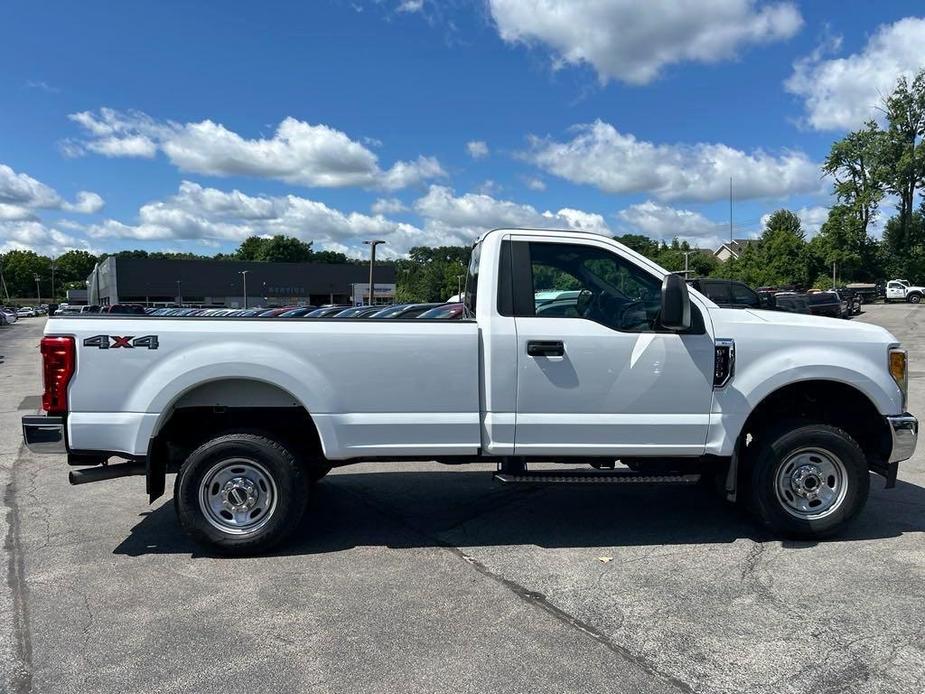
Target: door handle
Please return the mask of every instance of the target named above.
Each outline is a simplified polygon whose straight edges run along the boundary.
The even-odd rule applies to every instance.
[[[555,356],[560,357],[565,356],[564,343],[561,341],[541,341],[527,341],[527,355],[534,357],[542,356],[551,357]]]

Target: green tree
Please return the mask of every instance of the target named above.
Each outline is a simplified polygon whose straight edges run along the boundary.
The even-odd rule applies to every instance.
[[[269,240],[265,238],[257,236],[251,236],[243,241],[235,252],[231,257],[234,259],[245,261],[258,261],[263,259],[264,250]]]
[[[880,170],[888,192],[899,197],[899,223],[906,235],[913,212],[917,190],[922,187],[925,176],[925,155],[922,138],[925,134],[925,70],[922,70],[910,82],[905,76],[900,77],[894,90],[885,101],[884,108],[888,123]]]
[[[285,262],[289,263],[300,262],[311,262],[313,254],[311,242],[307,243],[293,237],[277,235],[267,241],[258,260],[266,262]]]
[[[51,270],[51,262],[49,258],[40,255],[30,250],[11,250],[0,258],[2,264],[4,280],[11,296],[22,297],[37,297],[35,274],[39,276],[39,282],[44,298],[49,298],[50,292]]]
[[[857,218],[862,234],[866,235],[869,224],[884,195],[885,187],[883,177],[886,172],[883,162],[887,137],[874,121],[869,121],[863,129],[852,132],[833,144],[823,166],[823,172],[834,179],[833,191],[837,199],[845,208],[839,215],[849,212]]]
[[[920,208],[912,213],[904,225],[899,214],[888,220],[879,249],[882,267],[887,278],[905,278],[917,284],[925,278],[925,203]]]
[[[432,248],[422,246],[411,249],[407,258],[396,261],[396,299],[400,302],[430,302],[443,301],[457,292],[457,276],[466,272],[471,251],[470,247],[459,247],[449,246]]]

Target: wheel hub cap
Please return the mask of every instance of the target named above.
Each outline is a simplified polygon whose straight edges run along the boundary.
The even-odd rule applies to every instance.
[[[800,450],[789,455],[782,463],[778,469],[776,485],[778,498],[783,508],[792,515],[805,520],[815,520],[829,515],[839,507],[844,499],[847,491],[847,471],[841,460],[829,451],[814,448]]]
[[[202,478],[199,497],[200,510],[211,525],[226,534],[243,535],[257,532],[269,521],[275,511],[277,495],[275,482],[267,469],[261,464],[253,460],[234,458],[217,462]]]

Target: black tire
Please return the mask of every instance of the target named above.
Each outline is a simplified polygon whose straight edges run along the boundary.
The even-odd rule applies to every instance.
[[[916,304],[920,303],[922,298],[922,294],[915,293],[908,296],[907,299],[909,303]]]
[[[174,494],[175,508],[180,525],[197,542],[225,555],[250,555],[265,552],[280,542],[297,527],[305,509],[308,488],[303,467],[282,444],[264,436],[247,433],[230,433],[208,441],[195,450],[184,462],[175,481]],[[228,506],[228,500],[241,502],[240,507]],[[270,508],[262,508],[261,503],[266,503]],[[207,489],[208,479],[214,480]],[[235,527],[238,518],[242,521]]]
[[[750,510],[773,533],[796,539],[819,539],[836,533],[855,517],[866,503],[870,482],[866,459],[861,449],[851,436],[841,429],[827,425],[791,423],[760,433],[749,449],[748,501]],[[830,494],[831,503],[820,501],[815,510],[807,506]],[[814,499],[812,495],[813,486],[819,495]],[[802,511],[796,507],[802,504],[806,506]]]

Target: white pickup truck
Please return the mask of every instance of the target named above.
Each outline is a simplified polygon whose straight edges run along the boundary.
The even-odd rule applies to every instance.
[[[920,303],[925,295],[925,288],[918,286],[911,286],[907,280],[901,279],[888,281],[885,292],[885,300],[889,302],[898,300],[916,304]]]
[[[25,443],[34,452],[67,453],[72,484],[144,474],[150,501],[163,494],[167,472],[177,471],[174,498],[180,525],[199,541],[231,555],[268,549],[298,525],[311,485],[334,466],[371,461],[432,460],[449,463],[495,462],[500,482],[681,484],[708,480],[778,534],[815,538],[834,532],[859,512],[868,496],[870,470],[895,483],[898,463],[911,457],[917,441],[918,421],[906,411],[908,358],[890,332],[872,325],[784,312],[721,308],[654,263],[609,238],[587,233],[511,229],[487,232],[474,247],[466,287],[466,318],[456,321],[208,318],[87,315],[49,319],[42,342],[46,415],[23,417]],[[569,310],[539,312],[537,294],[568,289]],[[564,463],[568,468],[530,468],[536,462]]]

